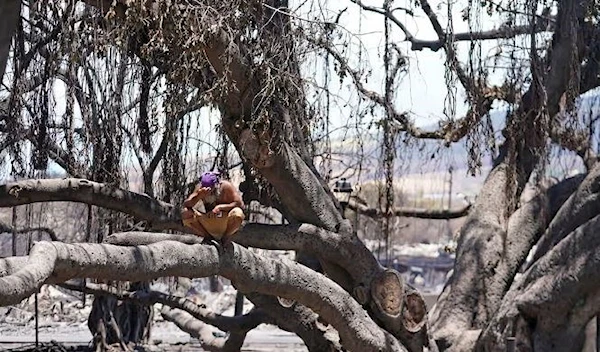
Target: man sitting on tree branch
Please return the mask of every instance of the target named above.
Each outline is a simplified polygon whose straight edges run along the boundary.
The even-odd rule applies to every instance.
[[[220,179],[220,174],[216,172],[206,172],[202,174],[199,183],[183,203],[182,219],[185,226],[191,229],[198,235],[204,237],[207,241],[220,240],[223,247],[230,243],[232,238],[238,231],[245,217],[242,208],[244,205],[242,198],[235,186],[230,182]]]

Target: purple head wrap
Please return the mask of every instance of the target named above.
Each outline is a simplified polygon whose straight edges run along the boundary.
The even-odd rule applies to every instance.
[[[217,172],[206,172],[202,174],[200,181],[202,187],[208,187],[212,188],[216,186],[219,183],[220,179],[219,175],[221,175]]]

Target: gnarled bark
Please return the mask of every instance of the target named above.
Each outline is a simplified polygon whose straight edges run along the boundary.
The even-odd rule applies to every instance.
[[[576,228],[596,216],[600,211],[600,164],[596,164],[590,171],[577,190],[568,200],[553,219],[544,235],[540,240],[533,260],[534,262],[541,257]]]
[[[449,280],[431,316],[433,332],[441,349],[457,349],[457,342],[468,340],[463,332],[482,330],[504,300],[517,266],[512,263],[505,262],[505,254],[510,246],[510,240],[507,236],[509,217],[515,210],[518,198],[540,157],[538,150],[544,146],[545,136],[538,127],[542,123],[540,111],[545,107],[550,117],[559,112],[561,99],[572,81],[573,65],[566,65],[578,44],[577,28],[581,25],[588,2],[584,0],[574,1],[560,1],[558,9],[558,26],[553,38],[553,47],[549,54],[547,72],[542,80],[535,81],[524,95],[521,104],[507,124],[508,137],[493,168],[485,182],[474,206],[460,232],[453,276]],[[523,248],[515,259],[518,266],[530,248]],[[476,339],[469,338],[474,343]]]
[[[511,288],[497,313],[481,336],[478,346],[478,351],[497,351],[505,346],[507,337],[515,337],[517,341],[517,351],[580,351],[584,341],[584,331],[587,324],[600,310],[600,289],[597,284],[597,278],[600,273],[600,261],[597,254],[600,247],[600,237],[596,236],[600,225],[600,216],[596,216],[575,230],[533,264]]]

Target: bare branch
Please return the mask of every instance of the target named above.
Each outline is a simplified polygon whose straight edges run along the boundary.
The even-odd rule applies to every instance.
[[[470,42],[475,41],[492,40],[513,38],[520,35],[531,34],[532,32],[539,33],[554,30],[553,22],[551,18],[547,18],[545,23],[538,21],[534,29],[531,25],[513,26],[502,26],[498,28],[484,31],[457,33],[450,38],[451,42],[468,41]],[[387,17],[391,21],[402,30],[406,38],[411,44],[411,49],[417,51],[427,48],[433,51],[437,51],[445,46],[445,40],[423,40],[417,39],[393,13],[393,11],[387,12],[382,8],[367,5],[359,0],[350,0],[354,3],[358,5],[363,9],[367,11],[377,13]],[[411,11],[407,13],[413,15]]]
[[[438,19],[436,14],[433,11],[427,0],[419,0],[422,8],[428,17],[438,37],[438,40],[445,43],[444,47],[450,65],[470,97],[475,96],[475,93],[479,86],[474,80],[470,78],[464,70],[459,61],[452,42],[449,42],[447,36]]]
[[[360,214],[363,215],[374,218],[382,218],[390,216],[406,217],[410,217],[426,219],[454,219],[463,217],[467,215],[471,207],[470,204],[460,209],[455,210],[443,209],[406,208],[406,207],[391,209],[390,213],[386,214],[384,210],[368,207],[367,205],[361,204],[351,199],[350,201],[346,203],[349,209],[356,211]]]
[[[397,111],[394,106],[387,102],[381,94],[366,88],[359,72],[351,68],[346,59],[327,42],[324,39],[306,38],[315,45],[327,51],[340,65],[340,69],[344,71],[349,75],[358,91],[366,98],[389,111],[395,123],[394,127],[396,131],[405,132],[416,138],[423,139],[442,139],[448,143],[452,143],[458,141],[468,134],[471,130],[477,126],[477,122],[490,111],[495,100],[504,100],[508,99],[505,87],[485,87],[479,93],[465,116],[461,119],[455,120],[444,121],[440,123],[440,128],[433,131],[427,131],[417,127],[412,122],[408,113]],[[468,83],[469,87],[473,87],[473,83]]]
[[[7,233],[13,233],[20,234],[34,232],[42,232],[47,234],[52,241],[59,241],[59,240],[54,230],[46,227],[30,227],[16,228],[16,229],[12,226],[1,221],[0,222],[0,233],[4,232]]]
[[[83,179],[45,179],[41,180],[27,180],[12,182],[0,186],[0,207],[10,207],[39,202],[66,201],[81,202],[123,212],[131,215],[136,218],[148,221],[151,226],[157,229],[173,229],[188,232],[181,223],[180,212],[174,206],[157,200],[146,195],[120,189],[111,185],[94,182]]]
[[[124,292],[112,286],[101,284],[93,284],[89,283],[84,286],[64,283],[59,286],[72,290],[88,294],[99,295],[109,295],[123,301],[128,300],[136,301],[146,305],[152,305],[157,303],[186,311],[196,319],[216,327],[222,331],[247,331],[252,329],[264,322],[265,316],[263,312],[259,310],[253,310],[244,315],[232,317],[225,316],[213,312],[207,309],[205,305],[199,305],[185,298],[171,295],[156,291],[146,291]]]

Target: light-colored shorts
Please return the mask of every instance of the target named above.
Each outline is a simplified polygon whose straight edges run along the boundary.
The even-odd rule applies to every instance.
[[[245,217],[243,210],[239,207],[235,207],[228,212],[227,216],[224,216],[222,212],[218,214],[208,212],[204,214],[194,210],[194,216],[183,220],[183,225],[193,228],[197,227],[196,222],[200,223],[207,232],[216,239],[220,240],[225,233],[229,221],[235,218],[240,219],[239,223],[241,224]],[[234,232],[240,228],[238,227]]]

